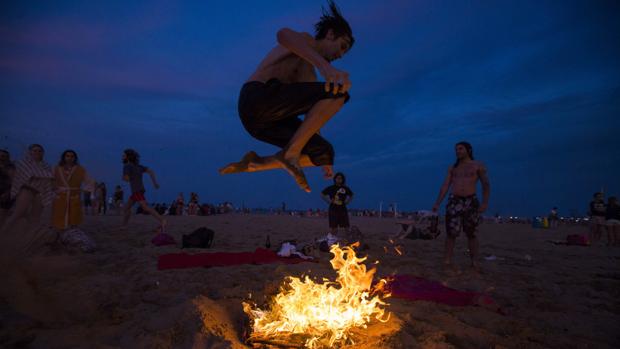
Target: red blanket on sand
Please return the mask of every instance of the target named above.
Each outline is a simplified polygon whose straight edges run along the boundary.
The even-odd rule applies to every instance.
[[[400,274],[389,278],[386,286],[386,290],[391,293],[392,297],[415,301],[419,300],[424,301],[428,301],[455,306],[461,306],[478,305],[493,309],[501,313],[503,312],[490,297],[478,292],[456,290],[445,286],[438,282],[411,275]]]
[[[228,266],[246,264],[262,264],[277,263],[294,264],[312,260],[305,260],[301,258],[293,257],[280,257],[273,251],[261,248],[257,248],[254,252],[221,252],[192,254],[182,253],[175,253],[162,255],[158,257],[158,270],[201,267]]]

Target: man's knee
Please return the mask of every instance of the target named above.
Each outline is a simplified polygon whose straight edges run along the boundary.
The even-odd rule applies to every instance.
[[[334,94],[330,92],[325,95],[326,98],[319,100],[333,105],[336,107],[340,108],[349,101],[350,97],[349,92],[341,93]]]
[[[332,165],[334,160],[335,154],[334,148],[329,142],[319,135],[315,133],[310,139],[307,144],[303,147],[302,153],[308,155],[311,161],[315,166],[319,166]]]

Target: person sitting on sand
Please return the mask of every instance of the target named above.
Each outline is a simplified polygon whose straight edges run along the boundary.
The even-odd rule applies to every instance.
[[[606,225],[608,241],[606,245],[611,246],[618,245],[620,242],[620,205],[617,198],[612,196],[608,198],[608,203],[606,209]]]
[[[261,171],[281,168],[286,170],[295,180],[302,190],[311,191],[301,167],[322,166],[326,178],[332,178],[332,166],[334,162],[334,150],[331,144],[318,134],[320,130],[342,107],[349,99],[348,92],[351,86],[348,73],[333,67],[330,62],[340,58],[350,50],[354,42],[351,28],[342,16],[334,2],[328,0],[330,12],[324,11],[320,21],[316,23],[314,38],[308,33],[297,32],[287,28],[279,30],[277,34],[278,45],[269,52],[241,89],[238,104],[239,115],[244,126],[248,133],[258,140],[280,147],[281,151],[271,156],[260,157],[253,151],[248,152],[240,162],[230,164],[220,170],[220,174]],[[315,67],[324,78],[326,82],[317,82]],[[299,119],[299,115],[306,115],[303,121]]]
[[[143,180],[143,174],[148,173],[152,181],[154,187],[158,190],[159,186],[156,180],[154,171],[146,166],[140,165],[139,160],[140,156],[134,149],[127,149],[123,152],[122,159],[124,165],[123,172],[123,180],[130,183],[131,195],[124,207],[124,214],[123,227],[126,227],[129,221],[131,214],[131,209],[134,204],[138,203],[140,208],[145,212],[148,213],[160,222],[160,228],[161,232],[164,232],[166,222],[159,213],[149,206],[144,195],[145,191]]]
[[[77,152],[71,150],[65,150],[61,155],[59,163],[54,169],[54,184],[56,196],[52,204],[52,224],[54,228],[60,231],[77,226],[83,222],[83,214],[80,199],[83,191],[91,193],[94,189],[94,182],[83,167],[79,165]]]
[[[338,227],[342,227],[346,230],[350,228],[347,206],[351,201],[353,197],[353,193],[349,187],[345,185],[346,180],[345,175],[339,172],[333,177],[334,184],[326,188],[322,191],[322,199],[329,204],[328,217],[329,225],[332,235],[337,235]]]
[[[455,145],[455,150],[457,159],[455,164],[449,167],[447,175],[441,187],[440,192],[431,211],[437,212],[440,204],[447,192],[452,189],[446,207],[446,240],[444,254],[444,265],[450,269],[455,269],[452,259],[455,242],[461,228],[467,235],[472,268],[478,270],[478,251],[479,247],[476,233],[480,215],[487,209],[490,193],[490,184],[485,166],[482,162],[474,160],[472,145],[466,142],[460,142]],[[482,183],[483,199],[482,205],[479,204],[476,194],[476,186],[478,179]]]

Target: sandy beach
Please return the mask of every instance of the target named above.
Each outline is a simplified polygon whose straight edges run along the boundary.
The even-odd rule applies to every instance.
[[[253,251],[264,246],[268,234],[274,249],[280,241],[291,239],[306,242],[326,235],[327,219],[264,215],[225,214],[205,217],[169,217],[169,233],[178,240],[203,225],[216,231],[213,247],[207,250],[182,249],[178,246],[155,247],[150,243],[156,225],[150,217],[134,216],[127,231],[119,230],[120,216],[88,216],[82,228],[97,242],[98,250],[93,253],[77,253],[41,244],[49,237],[42,231],[26,253],[10,255],[2,270],[4,283],[0,305],[0,346],[27,348],[246,348],[243,339],[248,320],[241,303],[250,296],[257,301],[274,294],[285,276],[305,274],[333,279],[335,274],[329,263],[332,254],[317,251],[318,263],[250,265],[157,271],[157,257],[165,253],[214,251],[225,252]],[[455,255],[463,273],[449,276],[440,268],[445,232],[435,241],[402,240],[402,257],[394,251],[388,239],[398,229],[393,219],[354,217],[351,223],[361,229],[369,246],[368,264],[378,260],[378,275],[411,274],[438,281],[449,287],[486,293],[494,299],[505,314],[477,306],[457,307],[422,301],[388,299],[391,318],[387,323],[372,323],[351,348],[612,348],[620,345],[617,327],[620,322],[620,249],[603,246],[586,247],[553,245],[544,241],[551,239],[564,239],[567,234],[587,232],[587,227],[561,227],[556,230],[533,229],[526,224],[482,224],[479,232],[482,257],[493,255],[495,260],[482,260],[482,272],[479,276],[467,270],[466,237],[458,237]]]

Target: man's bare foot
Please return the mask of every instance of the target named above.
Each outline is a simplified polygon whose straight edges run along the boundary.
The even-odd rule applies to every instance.
[[[244,155],[241,161],[228,164],[228,165],[220,169],[219,172],[222,175],[243,172],[250,172],[253,164],[257,162],[260,157],[254,151],[250,151]]]
[[[274,157],[278,162],[280,162],[283,167],[295,180],[299,187],[303,190],[307,192],[311,191],[304,173],[300,167],[298,167],[298,161],[292,161],[285,159],[285,158],[282,152],[275,154]]]

